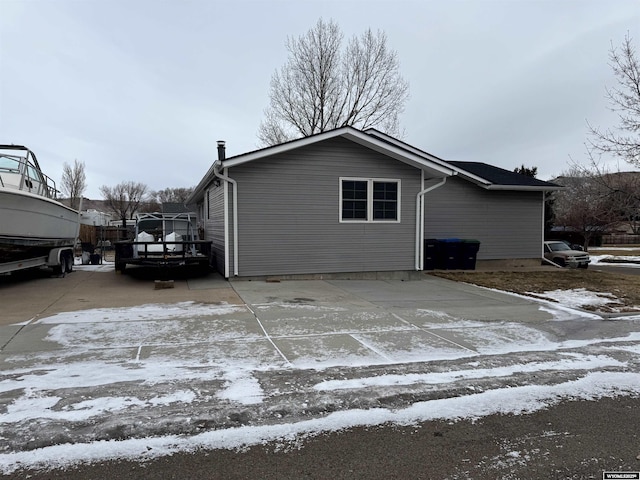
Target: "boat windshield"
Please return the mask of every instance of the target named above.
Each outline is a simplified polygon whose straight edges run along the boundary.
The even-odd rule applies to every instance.
[[[57,198],[57,192],[54,181],[43,173],[38,167],[37,162],[29,150],[27,156],[15,155],[4,153],[0,153],[0,186],[13,188],[52,198]]]
[[[0,155],[0,171],[11,173],[20,173],[20,163],[18,158],[6,155]]]

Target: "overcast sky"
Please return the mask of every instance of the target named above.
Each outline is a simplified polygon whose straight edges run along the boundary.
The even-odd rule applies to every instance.
[[[257,130],[268,102],[269,81],[274,71],[286,62],[286,36],[299,36],[314,26],[320,17],[337,21],[347,39],[368,29],[385,31],[389,47],[398,53],[402,74],[410,84],[411,95],[401,120],[405,133],[403,140],[444,159],[486,162],[511,170],[522,164],[538,167],[539,178],[548,179],[567,169],[570,159],[582,162],[588,122],[603,127],[614,126],[616,117],[607,108],[604,87],[616,85],[607,57],[611,44],[619,46],[628,32],[640,46],[640,0],[435,1],[317,0],[246,1],[164,0],[0,0],[0,143],[24,144],[35,152],[45,172],[60,184],[63,162],[84,161],[88,186],[85,196],[100,200],[99,187],[131,180],[146,183],[151,190],[196,186],[216,157],[216,140],[226,140],[228,157],[259,148]]]

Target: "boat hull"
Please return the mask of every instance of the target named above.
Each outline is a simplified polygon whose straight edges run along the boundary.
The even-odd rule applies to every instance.
[[[26,259],[47,254],[52,248],[74,245],[79,231],[79,216],[78,212],[52,199],[17,190],[0,187],[0,263]]]

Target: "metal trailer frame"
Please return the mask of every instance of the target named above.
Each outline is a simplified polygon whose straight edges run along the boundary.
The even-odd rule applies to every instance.
[[[50,250],[47,255],[24,259],[8,262],[0,263],[0,274],[9,274],[16,271],[42,267],[47,267],[52,268],[55,275],[64,275],[73,271],[74,257],[74,248],[71,246],[55,247]]]
[[[196,213],[154,213],[137,214],[134,240],[127,240],[114,242],[115,256],[115,272],[124,272],[127,265],[135,265],[153,267],[165,267],[169,268],[195,266],[201,269],[208,269],[215,266],[211,241],[199,240],[194,225],[196,217]],[[167,240],[166,235],[169,230],[175,231],[176,225],[183,225],[181,232],[186,234],[187,240]],[[149,230],[161,238],[151,241],[137,241],[138,235],[155,224],[161,226]]]

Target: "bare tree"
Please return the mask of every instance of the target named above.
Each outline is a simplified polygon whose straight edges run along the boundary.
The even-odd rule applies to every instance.
[[[143,201],[148,188],[145,184],[129,181],[122,182],[114,187],[102,186],[100,189],[104,199],[109,207],[122,222],[122,226],[126,228],[126,221],[133,218],[135,214],[139,209]]]
[[[634,234],[640,234],[640,172],[622,171],[618,168],[616,172],[611,172],[608,166],[601,159],[602,154],[595,151],[591,148],[587,148],[588,166],[572,162],[572,171],[578,172],[580,176],[589,178],[592,183],[597,186],[602,195],[607,197],[610,204],[611,211],[616,213],[618,218],[612,220],[619,223],[625,223]]]
[[[621,224],[625,224],[632,234],[640,234],[640,172],[617,172],[604,177],[603,182],[609,187],[612,206],[619,217],[618,220]]]
[[[75,209],[79,209],[82,196],[86,188],[86,183],[85,164],[75,159],[73,167],[66,162],[63,165],[63,170],[61,184],[62,193],[69,198],[70,206]]]
[[[609,102],[611,110],[618,113],[619,123],[616,130],[599,128],[588,125],[591,137],[589,144],[596,152],[612,154],[633,165],[640,166],[640,65],[631,39],[627,33],[620,49],[611,46],[609,54],[610,65],[617,80],[617,86],[606,90],[606,96]]]
[[[287,63],[272,75],[270,87],[270,105],[265,111],[265,118],[259,128],[258,137],[266,145],[273,145],[302,136],[308,136],[328,130],[348,125],[363,129],[374,127],[392,135],[399,134],[399,117],[408,98],[409,85],[399,74],[399,62],[396,52],[387,48],[385,34],[380,31],[374,33],[369,29],[359,37],[354,36],[342,51],[343,35],[336,23],[320,19],[314,27],[298,38],[288,38],[286,44],[289,55]]]
[[[609,190],[603,188],[600,179],[595,175],[584,169],[573,167],[553,181],[565,187],[561,190],[553,193],[553,209],[555,216],[554,223],[556,227],[563,227],[567,230],[580,234],[584,240],[584,248],[587,249],[590,242],[593,237],[607,232],[611,225],[621,220],[620,213],[616,208],[616,204]]]
[[[180,187],[178,188],[167,188],[163,190],[155,191],[151,192],[150,196],[159,204],[168,203],[177,203],[184,204],[189,197],[193,191],[193,187],[186,188],[184,187]]]

